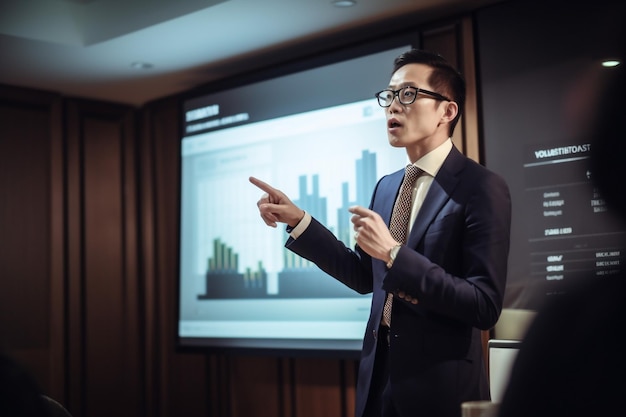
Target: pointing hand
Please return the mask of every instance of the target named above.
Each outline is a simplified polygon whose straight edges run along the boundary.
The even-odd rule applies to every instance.
[[[249,181],[266,193],[257,202],[261,217],[268,226],[277,227],[278,222],[287,224],[291,227],[295,227],[305,215],[304,211],[296,206],[286,195],[279,190],[274,188],[268,184],[254,177],[250,177]]]

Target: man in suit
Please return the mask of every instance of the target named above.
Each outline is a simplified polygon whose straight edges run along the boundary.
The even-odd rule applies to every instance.
[[[465,96],[465,83],[460,74],[439,55],[421,50],[410,50],[396,58],[389,87],[375,95],[386,112],[388,139],[391,146],[405,148],[409,161],[423,172],[411,187],[409,224],[401,227],[409,229],[404,238],[389,230],[395,205],[405,174],[404,169],[383,177],[375,187],[369,208],[351,207],[357,245],[354,250],[347,248],[325,227],[293,203],[284,193],[253,177],[249,180],[265,192],[257,204],[263,221],[273,227],[285,222],[290,234],[286,246],[359,293],[373,293],[370,316],[365,333],[357,383],[356,413],[358,417],[402,416],[459,417],[461,402],[489,398],[480,331],[494,326],[501,311],[505,285],[510,232],[511,205],[508,187],[500,177],[460,153],[452,144],[451,136],[462,112]],[[388,294],[392,295],[390,318],[382,315]]]

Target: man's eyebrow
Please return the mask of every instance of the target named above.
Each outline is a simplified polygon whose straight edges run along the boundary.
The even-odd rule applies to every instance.
[[[393,89],[398,89],[406,87],[412,87],[417,88],[417,86],[412,82],[404,82],[398,85],[388,85],[388,88]]]

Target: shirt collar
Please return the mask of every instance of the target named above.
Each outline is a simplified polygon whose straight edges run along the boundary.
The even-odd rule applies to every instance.
[[[445,160],[451,150],[453,146],[451,138],[448,138],[447,140],[424,156],[417,160],[414,164],[425,172],[433,177],[435,177]]]

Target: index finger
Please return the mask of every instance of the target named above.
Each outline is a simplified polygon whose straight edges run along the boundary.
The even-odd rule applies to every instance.
[[[278,190],[277,190],[268,184],[263,181],[251,176],[249,180],[252,184],[256,186],[265,192],[271,195],[276,195]]]
[[[367,216],[371,213],[371,210],[361,206],[351,206],[348,210],[350,213],[358,215],[362,217]]]

